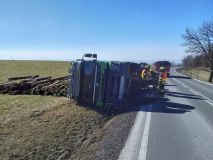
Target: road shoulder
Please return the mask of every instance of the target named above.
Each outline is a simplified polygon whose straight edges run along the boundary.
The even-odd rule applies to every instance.
[[[99,129],[94,132],[92,137],[89,138],[82,146],[80,150],[71,157],[72,159],[91,160],[95,160],[93,159],[100,160],[108,159],[113,160],[117,160],[120,153],[122,149],[125,144],[125,142],[134,123],[135,118],[138,110],[134,110],[129,112],[117,115],[107,122],[104,127]]]
[[[177,71],[177,69],[174,69],[174,72],[182,76],[191,78],[192,79],[198,82],[200,82],[204,84],[206,84],[212,86],[213,86],[213,84],[208,82],[202,81],[198,79],[189,77],[189,76],[183,74]]]

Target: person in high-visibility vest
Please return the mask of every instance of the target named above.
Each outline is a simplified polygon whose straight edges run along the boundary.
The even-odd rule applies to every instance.
[[[142,70],[141,77],[143,80],[146,80],[150,78],[150,67],[151,69],[150,65],[146,65],[144,69]]]
[[[167,80],[167,70],[166,72],[165,67],[160,67],[160,72],[159,79],[160,83],[165,83]]]
[[[165,68],[166,67],[160,67],[159,73],[160,71],[159,75],[158,86],[157,88],[159,93],[164,94],[165,93],[165,89],[164,88],[167,78],[167,72]]]

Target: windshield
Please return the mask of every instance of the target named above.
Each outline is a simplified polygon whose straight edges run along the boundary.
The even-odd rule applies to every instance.
[[[170,62],[166,61],[160,61],[156,63],[159,67],[160,66],[169,67],[170,66]]]

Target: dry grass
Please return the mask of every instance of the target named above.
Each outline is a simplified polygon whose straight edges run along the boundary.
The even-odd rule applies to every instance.
[[[71,63],[67,62],[48,61],[0,61],[0,83],[7,81],[8,77],[15,76],[19,76],[34,75],[38,74],[41,76],[50,76],[55,77],[64,76],[68,74],[68,69]]]
[[[209,77],[210,73],[211,72],[207,71],[198,69],[189,68],[191,69],[181,69],[180,71],[181,73],[191,77],[194,78],[204,81],[208,82]]]
[[[16,96],[4,95],[0,95],[0,159],[53,159],[69,157],[73,156],[78,157],[79,156],[75,155],[81,146],[87,147],[92,143],[97,140],[94,136],[94,132],[104,125],[107,117],[95,111],[77,106],[72,100],[65,98],[60,98],[48,96],[26,96],[22,95]],[[67,75],[69,64],[69,62],[20,61],[0,61],[0,83],[6,81],[8,77],[16,75],[17,76],[38,74],[42,76],[51,76],[55,77]]]
[[[56,159],[65,154],[67,158],[73,154],[80,148],[83,143],[88,143],[87,141],[94,131],[103,126],[106,119],[106,117],[99,113],[92,110],[81,107],[75,105],[74,101],[70,101],[70,100],[66,98],[40,97],[29,98],[35,100],[31,102],[22,100],[28,98],[25,96],[19,96],[19,102],[16,98],[16,102],[12,102],[13,96],[10,98],[11,102],[7,105],[0,105],[0,107],[3,112],[1,115],[0,136],[1,134],[0,143],[0,159]]]

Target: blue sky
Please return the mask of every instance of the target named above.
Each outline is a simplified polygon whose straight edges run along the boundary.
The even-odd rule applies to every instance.
[[[181,36],[184,32],[186,27],[191,27],[195,28],[200,25],[205,20],[213,20],[213,14],[212,10],[213,0],[0,0],[0,59],[35,59],[66,60],[79,58],[84,52],[93,52],[98,53],[100,59],[114,60],[147,61],[152,61],[161,59],[176,60],[181,60],[184,54],[184,48],[181,46],[182,42]]]

